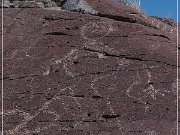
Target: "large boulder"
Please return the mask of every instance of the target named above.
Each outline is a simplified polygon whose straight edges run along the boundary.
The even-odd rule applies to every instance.
[[[175,25],[171,25],[155,17],[149,17],[133,8],[129,6],[116,1],[104,0],[82,0],[88,4],[84,7],[89,9],[87,10],[48,10],[45,8],[10,8],[4,9],[4,46],[3,44],[4,68],[3,78],[4,86],[4,135],[87,135],[85,134],[96,135],[176,135],[177,126],[177,74],[177,53],[176,34],[177,30]],[[89,8],[95,10],[95,14],[90,13]],[[77,9],[81,9],[76,4]]]

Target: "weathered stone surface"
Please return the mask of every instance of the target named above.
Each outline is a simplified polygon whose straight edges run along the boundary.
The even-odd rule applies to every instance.
[[[3,4],[3,7],[7,8],[11,7],[12,8],[47,8],[54,7],[58,7],[58,3],[60,3],[59,1],[47,0],[14,0],[8,1],[10,0],[5,0]],[[1,5],[0,7],[2,7]]]
[[[63,7],[61,8],[66,10],[79,12],[92,14],[96,14],[99,13],[95,10],[90,6],[89,6],[87,2],[83,0],[68,0],[64,2],[62,6]]]
[[[44,8],[45,7],[43,3],[42,2],[28,1],[13,1],[10,6],[13,8]]]
[[[0,2],[1,2],[0,6],[1,8],[4,7],[5,8],[9,8],[10,6],[10,1],[8,0],[3,0],[3,3],[2,0]]]
[[[4,9],[4,107],[5,135],[94,135],[176,135],[176,113],[177,109],[176,80],[176,68],[177,64],[176,43],[176,27],[168,24],[156,18],[146,16],[135,10],[122,4],[117,4],[107,0],[101,1],[86,0],[87,5],[99,13],[94,15],[84,14],[62,10],[57,11],[38,8],[29,9],[23,8],[14,8]]]

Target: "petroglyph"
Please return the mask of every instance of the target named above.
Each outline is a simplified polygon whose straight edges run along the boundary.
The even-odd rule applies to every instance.
[[[8,135],[17,135],[18,132],[19,134],[19,130],[23,128],[27,125],[29,121],[33,119],[33,115],[32,117],[29,113],[27,113],[22,110],[17,109],[13,110],[5,110],[3,114],[4,117],[6,117],[10,116],[14,114],[16,114],[22,117],[23,117],[23,118],[19,124],[17,125],[12,129],[5,131],[5,134]],[[27,131],[26,129],[23,134],[28,133],[29,133],[28,129]]]
[[[106,45],[105,45],[103,41],[102,40],[103,38],[107,36],[112,32],[114,31],[114,29],[112,23],[113,22],[91,22],[85,25],[81,28],[81,35],[85,40],[84,44],[84,48],[89,49],[98,50],[96,51],[104,52],[102,51],[107,52],[109,52],[114,54],[118,54],[121,53],[114,48]],[[104,57],[102,54],[99,54],[99,58],[106,58],[108,57]]]
[[[46,72],[43,72],[43,75],[46,76],[50,74],[50,69],[47,69]]]
[[[132,62],[124,58],[120,59],[117,59],[118,63],[118,65],[121,69],[122,66],[124,68],[131,65],[132,63]]]
[[[95,87],[95,83],[100,80],[106,77],[111,76],[111,74],[108,75],[99,77],[95,77],[94,81],[93,79],[92,81],[90,85],[90,86],[93,90],[95,95],[98,96],[103,97],[103,95],[101,95],[101,94]]]
[[[151,48],[155,50],[159,48],[160,46],[160,44],[156,43],[158,44],[153,44],[152,43]]]
[[[133,96],[129,93],[131,93],[132,90],[133,92],[133,87],[138,85],[141,84],[141,79],[139,75],[139,73],[137,70],[136,78],[135,76],[134,81],[127,90],[126,93],[129,97],[139,100],[141,100],[141,97],[137,97]]]
[[[79,52],[77,49],[72,49],[70,53],[68,54],[63,58],[55,61],[56,64],[63,64],[63,68],[67,74],[68,75],[72,77],[74,77],[75,74],[74,73],[70,71],[69,67],[72,65],[73,65],[73,61],[76,59]]]
[[[150,131],[145,131],[145,135],[157,135],[156,131],[154,130]]]
[[[113,54],[120,54],[120,52],[115,49],[105,45],[104,44],[103,42],[99,41],[95,42],[97,41],[91,41],[93,42],[89,41],[84,43],[84,48],[86,49],[102,52],[107,52]]]
[[[112,23],[110,22],[91,22],[83,26],[81,30],[81,34],[83,38],[88,40],[95,41],[99,39],[101,39],[106,36],[109,35],[110,32],[113,31]]]
[[[56,96],[48,102],[46,102],[43,108],[47,110],[53,112],[51,113],[56,114],[56,118],[55,121],[56,121],[60,120],[63,116],[63,115],[67,113],[71,116],[69,117],[75,117],[73,118],[80,119],[72,123],[73,124],[73,128],[75,128],[82,123],[84,118],[86,114],[81,110],[82,107],[78,100],[79,100],[78,97],[75,97],[75,93],[73,89],[74,86],[70,86],[72,87],[67,87],[61,90],[59,94],[59,96]],[[61,127],[62,130],[69,130],[66,126],[65,127]],[[66,95],[62,94],[66,91],[66,92],[70,94]]]
[[[26,52],[26,56],[30,58],[37,59],[45,58],[50,56],[51,54],[51,52],[49,48],[43,47],[29,47],[29,48]]]
[[[93,90],[94,94],[97,96],[103,97],[103,95],[98,91],[96,87],[95,88],[96,82],[97,82],[103,79],[113,75],[114,73],[113,74],[103,75],[99,77],[100,76],[96,76],[92,81],[90,85],[90,86]]]
[[[91,83],[91,87],[93,90],[95,95],[98,96],[99,96],[106,99],[105,101],[107,105],[107,106],[109,109],[111,113],[111,115],[117,115],[118,116],[118,114],[116,114],[116,113],[111,105],[110,97],[107,95],[102,94],[104,93],[99,92],[97,88],[95,87],[96,83],[97,81],[97,83],[103,79],[107,78],[112,76],[115,77],[115,73],[111,74],[105,75],[99,77],[95,77],[95,78]],[[121,121],[117,118],[119,117],[115,118],[117,123],[118,129],[119,131],[122,130],[122,126]],[[111,84],[112,86],[114,85],[112,84]],[[113,84],[116,85],[118,84]],[[106,88],[109,89],[111,88]]]
[[[144,103],[145,103],[143,99],[147,97],[150,97],[154,99],[155,100],[156,100],[157,95],[166,96],[164,95],[170,92],[170,91],[158,89],[155,88],[153,84],[151,72],[149,70],[146,65],[142,66],[144,67],[146,73],[147,79],[147,83],[142,80],[138,71],[137,70],[137,74],[134,81],[127,90],[126,94],[130,97],[143,102]],[[146,89],[142,89],[141,87],[142,83],[143,85],[144,83],[148,85]],[[138,94],[139,89],[141,94]],[[135,90],[133,89],[136,88]]]
[[[39,47],[38,48],[37,43],[39,39],[40,38],[35,38],[37,39],[33,39],[33,45],[26,47],[19,46],[19,47],[9,49],[6,53],[6,50],[4,54],[4,59],[7,60],[15,59],[16,60],[31,59],[39,59],[43,58],[48,57],[51,53],[50,49],[46,47]],[[23,37],[18,37],[18,42],[20,42],[20,44],[25,44],[23,43],[27,41],[21,38]]]
[[[146,70],[148,78],[148,82],[149,86],[148,88],[143,90],[145,92],[149,95],[156,100],[156,96],[160,90],[156,90],[152,84],[151,85],[152,79],[151,80],[152,77],[151,72],[147,69]],[[145,68],[147,68],[147,67],[145,64]]]
[[[156,90],[153,85],[150,85],[148,88],[143,90],[145,92],[149,95],[156,100],[156,97],[159,91],[160,90]],[[164,96],[164,95],[163,94],[163,96]]]
[[[37,113],[31,116],[30,114],[18,109],[14,110],[8,110],[4,112],[4,117],[14,114],[16,114],[16,113],[23,117],[23,119],[21,123],[11,130],[5,131],[6,135],[14,135],[21,134],[25,135],[34,133],[38,133],[54,126],[57,126],[57,124],[54,124],[54,123],[36,126],[36,128],[31,130],[27,129],[26,125],[31,121],[32,121],[39,115],[48,114],[53,116],[54,118],[51,120],[54,121],[54,122],[59,120],[64,114],[68,113],[73,116],[70,117],[81,118],[74,123],[73,124],[74,128],[75,128],[83,121],[85,114],[86,113],[83,113],[81,109],[81,105],[79,102],[77,97],[75,97],[75,94],[73,88],[76,86],[71,86],[60,90],[58,95],[55,96],[50,100],[44,103],[40,109],[38,109]],[[70,94],[68,95],[63,95],[64,91],[68,91],[66,92]],[[64,129],[66,127],[61,127],[61,129]],[[73,111],[71,110],[72,108],[73,110]]]
[[[27,57],[26,51],[30,48],[16,48],[18,49],[9,50],[9,51],[5,53],[4,58],[4,60],[8,60],[15,59],[20,60],[25,58],[26,57]]]
[[[33,131],[28,132],[31,134],[36,134],[48,129],[52,127],[54,127],[58,125],[56,124],[51,123],[49,124],[44,127],[38,127]]]

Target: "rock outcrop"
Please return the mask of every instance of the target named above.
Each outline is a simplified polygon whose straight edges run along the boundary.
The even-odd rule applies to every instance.
[[[3,1],[2,3],[2,0],[0,1],[1,3],[0,7],[9,8],[10,6],[10,1],[8,0],[3,0]],[[3,3],[3,5],[1,4]]]
[[[177,65],[176,22],[173,26],[162,20],[155,17],[149,17],[133,8],[117,1],[107,0],[82,0],[68,5],[69,0],[65,1],[53,1],[60,6],[55,8],[42,6],[30,8],[4,8],[4,71],[3,75],[4,89],[4,134],[7,135],[176,135],[177,103],[177,82],[176,77]],[[57,11],[57,8],[63,8]]]
[[[93,9],[93,8],[89,6],[87,2],[83,0],[68,0],[64,2],[62,6],[62,9],[70,11],[80,12],[84,13],[88,14],[86,13],[92,14],[94,14],[92,15],[99,13]]]

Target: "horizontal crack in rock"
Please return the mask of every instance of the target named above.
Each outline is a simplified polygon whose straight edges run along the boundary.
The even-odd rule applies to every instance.
[[[171,41],[169,37],[168,39],[168,37],[164,35],[152,34],[153,35],[147,34],[143,34],[145,35],[154,36],[161,37],[167,39]]]
[[[51,17],[45,17],[42,19],[50,21],[61,20],[75,20],[73,19],[60,17],[49,16]]]
[[[65,35],[70,36],[74,36],[63,32],[48,32],[50,33],[45,33],[45,35],[63,35],[64,36]]]
[[[92,96],[93,99],[98,99],[96,100],[100,99],[103,99],[103,97],[99,96]]]
[[[137,23],[142,25],[145,26],[157,29],[156,27],[141,20],[136,20],[132,18],[122,16],[112,15],[111,15],[99,13],[95,16],[103,17],[115,20],[116,21],[126,22],[133,23]]]
[[[107,119],[112,119],[115,118],[113,119],[120,117],[120,115],[114,114],[105,114],[107,115],[102,115],[102,118]]]
[[[141,58],[136,57],[132,57],[125,55],[111,54],[107,52],[103,51],[96,50],[88,48],[83,47],[85,48],[83,49],[91,52],[94,52],[103,53],[105,57],[106,56],[113,57],[122,58],[130,60],[142,61],[147,62],[145,61],[150,62],[150,61],[160,63],[170,66],[175,67],[177,67],[177,65],[170,64],[162,61],[156,60],[145,60]],[[178,67],[180,67],[179,65]]]
[[[29,78],[38,76],[40,75],[28,75],[26,76],[14,77],[8,76],[3,78],[3,80],[15,80]],[[1,80],[2,80],[2,79],[1,78]]]

